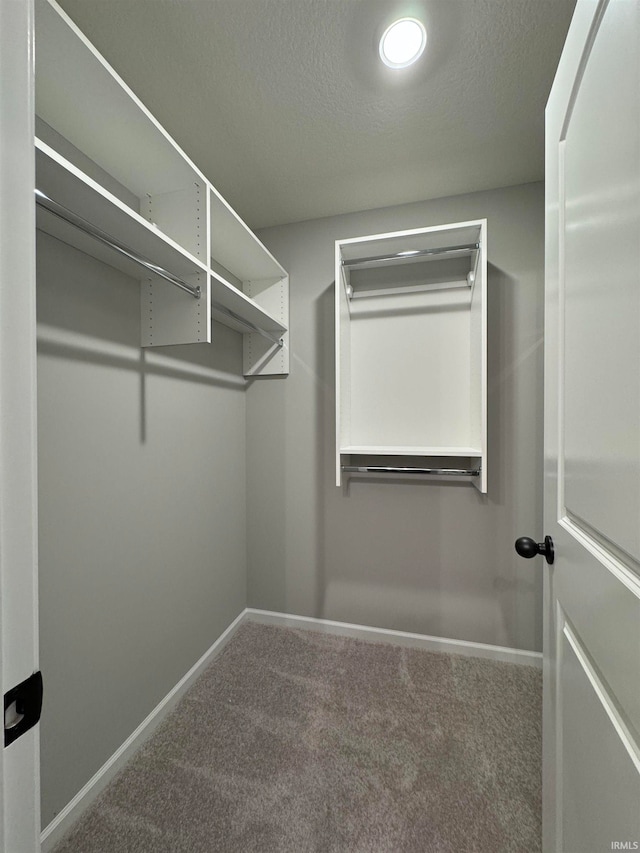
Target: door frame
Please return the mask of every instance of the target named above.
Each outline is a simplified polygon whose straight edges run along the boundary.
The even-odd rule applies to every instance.
[[[35,167],[33,147],[34,119],[34,0],[0,0],[0,237],[0,670],[4,694],[38,670],[37,549],[36,321],[35,300]],[[2,849],[14,853],[32,853],[40,849],[39,729],[37,725],[0,752],[0,841]]]

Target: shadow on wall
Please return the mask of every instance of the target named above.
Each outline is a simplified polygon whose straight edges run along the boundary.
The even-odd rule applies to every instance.
[[[39,265],[37,283],[38,354],[138,373],[140,394],[140,442],[146,441],[146,386],[148,377],[157,376],[241,391],[246,385],[241,369],[239,344],[234,333],[214,323],[212,345],[200,344],[140,349],[140,295],[139,282],[63,243],[48,235],[38,232],[38,261],[47,260]],[[71,252],[74,263],[69,262]]]
[[[492,503],[499,505],[504,503],[506,488],[505,476],[512,466],[511,441],[508,429],[509,411],[512,404],[506,397],[505,380],[507,374],[513,369],[510,361],[509,368],[503,368],[507,354],[513,350],[513,312],[517,280],[492,264],[487,263],[487,325],[489,330],[487,346],[487,411],[488,433],[488,494]]]
[[[74,797],[246,606],[246,556],[245,399],[240,335],[221,326],[214,345],[199,344],[140,352],[140,293],[137,281],[46,235],[38,234],[38,514],[41,665],[49,679],[42,719],[42,814],[46,825]]]
[[[247,387],[250,392],[247,396],[248,411],[246,429],[247,476],[251,479],[252,487],[247,492],[247,528],[248,606],[277,611],[285,610],[291,586],[300,582],[288,575],[288,532],[299,523],[294,513],[287,512],[287,471],[298,463],[298,459],[287,451],[290,429],[296,431],[295,418],[291,424],[287,408],[287,384],[296,381],[296,375],[302,366],[293,349],[290,353],[290,375],[270,375],[248,378]],[[252,407],[270,406],[272,416],[266,429],[264,420],[251,414]]]
[[[497,538],[501,545],[501,558],[497,560],[494,588],[508,637],[518,635],[518,623],[522,620],[541,622],[541,612],[531,612],[531,604],[541,598],[536,595],[541,580],[531,571],[535,568],[518,557],[514,549],[515,538],[531,525],[531,500],[524,504],[518,499],[523,482],[530,484],[535,507],[542,507],[542,474],[538,464],[538,453],[531,453],[530,458],[519,458],[518,447],[543,448],[543,422],[536,408],[542,398],[542,390],[539,386],[543,343],[542,327],[537,328],[536,318],[528,315],[518,317],[518,307],[525,301],[516,291],[526,285],[526,278],[520,281],[489,262],[488,267],[488,421],[489,499],[499,512]],[[530,324],[532,338],[523,345],[526,335],[519,326]],[[524,410],[525,418],[517,415]]]
[[[533,321],[525,315],[527,303],[516,290],[527,286],[527,279],[518,280],[489,263],[488,354],[489,494],[484,497],[466,483],[349,478],[340,492],[334,484],[335,413],[334,286],[326,288],[315,302],[314,327],[318,374],[315,385],[315,535],[314,614],[317,618],[341,618],[339,613],[380,610],[379,627],[394,623],[394,610],[410,615],[415,631],[440,634],[465,621],[455,613],[466,611],[465,619],[484,633],[493,619],[501,624],[493,629],[507,643],[522,632],[522,623],[537,620],[541,614],[530,611],[540,581],[516,555],[512,545],[520,525],[530,525],[530,501],[517,506],[523,478],[531,478],[533,490],[540,478],[535,452],[526,460],[518,459],[518,448],[531,446],[531,432],[535,433],[534,447],[541,444],[541,426],[534,410],[524,421],[518,413],[527,399],[540,400],[538,383],[542,341],[538,333],[528,341],[520,326]],[[474,578],[474,555],[481,553],[495,568],[485,587]],[[454,522],[456,512],[464,520],[464,529]],[[381,600],[387,600],[387,611],[382,610]],[[368,539],[359,547],[358,536]]]
[[[468,312],[468,305],[463,303],[457,304],[445,304],[428,306],[424,305],[407,308],[400,308],[396,306],[390,309],[359,308],[357,316],[352,317],[352,323],[362,319],[369,319],[379,317],[389,317],[412,316],[431,314],[450,314],[453,312]]]
[[[324,618],[325,613],[326,569],[327,555],[326,548],[326,492],[332,485],[334,474],[334,459],[336,435],[335,413],[335,280],[321,294],[316,303],[315,321],[316,349],[316,364],[318,368],[318,380],[316,384],[316,434],[320,439],[315,445],[316,520],[315,547],[316,562],[315,573],[314,607],[315,613],[319,618]]]

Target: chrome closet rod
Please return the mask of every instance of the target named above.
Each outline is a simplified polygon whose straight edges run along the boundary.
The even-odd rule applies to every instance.
[[[201,287],[191,285],[155,264],[129,247],[91,223],[36,189],[36,203],[53,214],[111,248],[147,270],[198,299],[201,295]]]
[[[480,475],[480,469],[427,468],[404,467],[384,466],[366,466],[344,465],[340,469],[345,473],[386,473],[409,474],[434,475],[441,476],[468,476],[475,477]]]
[[[196,298],[201,298],[201,286],[192,286],[137,253],[132,249],[49,197],[41,191],[36,189],[36,203],[53,214],[88,234],[149,271],[188,293]],[[245,319],[217,301],[212,299],[211,307],[225,314],[247,328],[261,335],[280,347],[284,346],[282,341],[253,323]]]
[[[351,259],[342,259],[342,266],[353,266],[366,263],[408,260],[419,257],[426,256],[439,255],[463,251],[475,252],[481,247],[478,243],[450,247],[420,250],[396,253],[391,255],[386,255],[374,256]]]
[[[220,312],[225,314],[252,331],[257,333],[269,340],[281,348],[284,344],[282,338],[278,338],[258,326],[250,321],[242,317],[230,309],[215,300],[211,299],[211,307]]]

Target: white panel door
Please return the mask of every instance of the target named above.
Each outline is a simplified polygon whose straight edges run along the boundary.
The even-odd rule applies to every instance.
[[[545,568],[544,727],[544,850],[572,853],[640,848],[640,63],[640,4],[635,0],[579,0],[547,108],[547,245],[545,342],[545,531],[555,542],[555,562]]]
[[[33,5],[31,0],[0,0],[0,461],[0,665],[3,695],[30,677],[37,670],[36,497],[36,435],[35,246],[33,116]],[[3,853],[33,853],[40,848],[39,770],[38,725],[0,751],[0,846]],[[5,725],[19,723],[21,718],[12,702],[5,715]]]

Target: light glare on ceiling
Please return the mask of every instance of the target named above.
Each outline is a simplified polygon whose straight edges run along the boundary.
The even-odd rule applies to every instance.
[[[391,68],[404,68],[416,61],[424,51],[427,40],[427,34],[424,25],[418,20],[414,18],[402,18],[391,24],[385,31],[380,41],[379,51],[382,61]]]

